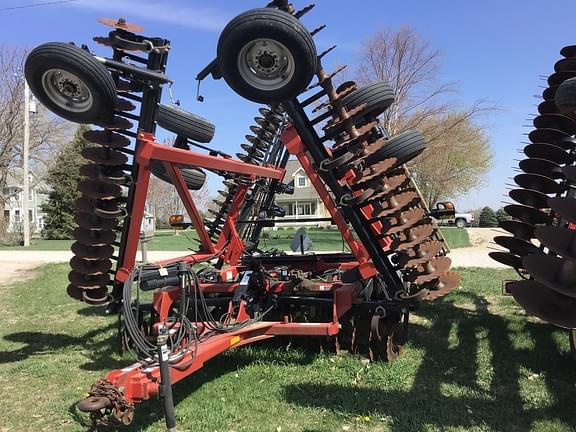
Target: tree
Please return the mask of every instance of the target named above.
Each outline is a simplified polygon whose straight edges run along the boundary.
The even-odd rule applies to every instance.
[[[455,112],[448,114],[426,119],[423,125],[424,134],[428,143],[427,150],[418,157],[409,163],[409,168],[416,174],[416,178],[424,199],[430,207],[443,198],[449,198],[453,199],[481,185],[486,172],[490,169],[492,162],[492,154],[488,139],[482,128],[470,119],[467,112]]]
[[[482,114],[496,109],[482,100],[468,107],[460,107],[448,97],[457,90],[455,83],[445,83],[440,80],[441,62],[441,53],[424,40],[411,28],[405,27],[396,30],[383,28],[364,43],[356,72],[356,80],[360,85],[375,81],[387,81],[395,92],[395,102],[381,117],[381,122],[392,136],[412,128],[420,129],[428,140],[428,149],[410,166],[417,171],[418,185],[423,189],[429,206],[441,198],[454,198],[481,184],[482,179],[491,166],[492,154],[487,137],[476,120]]]
[[[512,218],[503,208],[499,208],[496,212],[495,215],[499,224],[504,221],[509,220],[513,219]]]
[[[78,185],[82,178],[78,169],[87,162],[80,153],[85,148],[91,145],[83,136],[84,132],[90,128],[82,124],[77,130],[73,138],[58,154],[48,172],[46,180],[51,189],[48,200],[41,206],[46,215],[42,236],[47,239],[71,239],[76,224],[74,220],[75,209],[74,202],[81,194],[77,191]]]
[[[23,61],[26,51],[0,46],[0,208],[3,208],[11,196],[5,193],[9,171],[13,168],[22,165],[21,157],[24,132],[24,115],[23,108],[24,90]],[[67,123],[53,116],[42,106],[38,104],[36,114],[30,115],[30,168],[35,172],[37,181],[42,180],[42,174],[46,169],[46,162],[59,146],[66,131]],[[5,233],[4,219],[0,217],[0,234]]]
[[[479,222],[479,226],[482,227],[495,227],[498,225],[498,221],[495,213],[490,207],[486,206],[482,210],[480,214]]]

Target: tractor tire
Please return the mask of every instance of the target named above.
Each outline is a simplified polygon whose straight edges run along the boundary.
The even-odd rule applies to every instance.
[[[426,141],[420,132],[416,130],[409,130],[393,137],[376,153],[367,159],[367,164],[370,165],[380,160],[393,157],[397,158],[395,166],[398,166],[406,163],[422,153],[426,147]]]
[[[231,88],[242,97],[255,102],[267,104],[291,100],[305,90],[316,72],[317,60],[316,48],[312,37],[300,21],[287,12],[271,8],[252,9],[241,14],[228,23],[221,34],[218,42],[217,59],[221,74]]]
[[[206,173],[200,169],[194,168],[182,168],[181,166],[180,171],[186,183],[189,190],[198,190],[202,188],[206,180]],[[153,175],[165,182],[172,184],[172,181],[162,161],[154,160],[151,164],[151,171]]]
[[[466,220],[461,218],[459,218],[455,220],[455,226],[458,228],[462,229],[466,227]]]
[[[394,93],[390,86],[385,81],[379,81],[367,85],[354,91],[350,94],[344,97],[343,102],[346,109],[350,110],[362,104],[367,104],[362,113],[364,118],[376,117],[388,109],[394,101]]]
[[[159,104],[157,110],[156,117],[156,121],[159,126],[178,135],[186,137],[193,141],[203,143],[207,143],[211,141],[215,132],[215,126],[207,120],[201,117],[195,115],[179,107]]]
[[[32,92],[44,106],[59,116],[72,122],[87,124],[105,122],[111,119],[117,98],[116,86],[106,67],[85,50],[70,44],[55,42],[40,45],[31,51],[25,62],[25,76]]]
[[[576,77],[565,80],[556,90],[555,99],[555,103],[557,107],[562,113],[567,114],[572,114],[576,113]]]

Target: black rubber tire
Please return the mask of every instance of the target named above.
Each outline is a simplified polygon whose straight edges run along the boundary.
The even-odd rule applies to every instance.
[[[459,218],[455,220],[455,226],[458,228],[462,229],[466,227],[466,220],[461,218]]]
[[[202,143],[207,143],[211,141],[215,132],[215,125],[203,118],[187,111],[177,106],[160,104],[157,106],[156,121],[159,126],[178,135],[184,136],[194,141]]]
[[[239,15],[229,22],[222,32],[218,41],[217,56],[218,65],[224,79],[233,90],[241,96],[249,100],[260,103],[269,103],[286,101],[294,98],[304,91],[314,76],[318,62],[316,48],[312,37],[300,21],[287,12],[270,8],[262,8],[247,11]],[[238,58],[243,48],[257,39],[269,39],[283,44],[292,55],[294,62],[294,70],[291,78],[283,85],[276,89],[258,89],[244,79],[239,71]]]
[[[25,75],[32,92],[44,106],[62,118],[77,123],[87,124],[105,122],[111,119],[117,98],[116,87],[112,78],[106,67],[85,50],[70,44],[55,42],[40,45],[31,51],[25,62]],[[46,91],[43,84],[45,74],[53,69],[59,69],[73,75],[86,86],[92,96],[92,103],[84,109],[75,112],[64,108],[55,102]]]
[[[206,180],[206,173],[202,170],[195,168],[179,168],[182,175],[187,185],[189,190],[198,190],[202,188]],[[151,171],[153,175],[166,182],[172,184],[171,178],[167,172],[162,161],[153,160],[151,164]]]
[[[376,117],[388,109],[394,101],[394,93],[388,83],[383,81],[379,81],[367,85],[354,91],[350,94],[344,97],[343,102],[344,106],[349,110],[363,104],[367,104],[363,112],[363,117]]]
[[[565,114],[572,114],[576,113],[576,77],[565,80],[556,91],[555,97],[555,101],[556,105],[560,111]]]
[[[409,130],[393,137],[384,145],[382,149],[367,159],[367,165],[371,165],[376,162],[388,158],[393,157],[398,158],[395,167],[406,163],[420,154],[426,149],[426,140],[418,130]]]

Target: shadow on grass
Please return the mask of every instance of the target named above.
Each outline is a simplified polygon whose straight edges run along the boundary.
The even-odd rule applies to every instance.
[[[389,391],[379,386],[355,386],[301,383],[284,387],[284,399],[290,403],[306,407],[319,408],[349,415],[369,415],[376,418],[391,418],[390,431],[429,431],[431,424],[441,430],[451,427],[487,426],[494,430],[527,431],[538,421],[560,421],[575,428],[576,422],[572,405],[576,369],[569,356],[559,353],[549,325],[525,322],[523,330],[533,339],[533,348],[514,348],[509,319],[488,312],[486,299],[471,293],[462,293],[466,300],[475,306],[470,310],[455,306],[452,300],[422,308],[420,315],[434,322],[429,329],[416,324],[411,326],[411,345],[424,350],[424,355],[410,389]],[[526,389],[520,388],[524,378],[528,378],[523,367],[543,380],[550,402],[541,406],[531,406],[526,401]],[[489,366],[480,369],[479,362]],[[481,376],[487,372],[489,376]]]

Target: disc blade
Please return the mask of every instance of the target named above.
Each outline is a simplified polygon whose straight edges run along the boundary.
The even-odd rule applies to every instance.
[[[395,212],[404,208],[414,201],[418,196],[415,191],[407,191],[387,197],[385,201],[382,205],[382,210],[377,213],[376,217],[380,218],[385,217]]]
[[[368,167],[362,171],[360,175],[354,180],[354,184],[357,185],[363,184],[376,178],[382,176],[396,164],[397,158],[389,158],[381,161]]]
[[[551,209],[561,217],[566,220],[570,222],[576,222],[576,199],[567,197],[559,197],[555,198],[549,198],[548,202]]]
[[[74,254],[79,257],[86,258],[103,259],[112,257],[114,253],[114,249],[111,245],[92,246],[84,244],[77,241],[72,244],[71,249]]]
[[[576,231],[557,226],[540,226],[535,229],[535,236],[543,245],[555,253],[556,253],[572,260],[576,260]]]
[[[84,158],[92,161],[99,164],[107,166],[118,166],[126,164],[128,160],[127,156],[120,152],[115,150],[109,149],[102,147],[90,147],[82,149],[81,154]]]
[[[524,149],[524,153],[529,157],[533,158],[537,158],[549,160],[558,164],[565,164],[569,163],[571,159],[568,153],[561,147],[552,144],[538,143],[527,145]]]
[[[547,214],[533,207],[517,204],[504,206],[504,210],[511,216],[522,221],[532,225],[549,223],[551,221],[551,217]]]
[[[83,228],[98,229],[104,229],[109,230],[113,229],[116,225],[116,221],[113,219],[105,219],[91,213],[81,212],[76,212],[74,219],[78,226]]]
[[[556,129],[561,131],[569,135],[574,135],[576,132],[576,122],[569,117],[561,114],[544,114],[534,118],[533,123],[536,128],[552,129]]]
[[[417,266],[426,262],[435,256],[441,251],[444,246],[444,242],[437,240],[433,240],[421,244],[416,247],[411,253],[407,253],[401,256],[399,260],[399,264],[404,267],[413,267]]]
[[[527,313],[562,328],[572,329],[576,328],[576,300],[572,298],[562,295],[532,280],[524,280],[509,284],[508,287],[510,292],[516,301],[525,309]]]
[[[576,71],[560,71],[555,73],[554,73],[548,77],[548,84],[551,86],[558,86],[568,79],[576,76]]]
[[[91,142],[99,144],[111,148],[123,148],[127,147],[131,144],[130,140],[126,137],[120,134],[105,130],[88,130],[90,131],[85,131],[83,135],[85,139]]]
[[[68,296],[74,299],[79,301],[83,301],[83,290],[76,286],[72,284],[69,284],[66,291],[67,291]]]
[[[87,259],[75,256],[70,260],[70,267],[75,271],[82,274],[87,275],[92,275],[103,274],[107,272],[111,269],[112,265],[111,260],[107,259]]]
[[[510,236],[494,236],[494,242],[499,245],[505,248],[510,250],[510,252],[521,257],[530,254],[540,253],[539,248],[532,244],[526,241]]]
[[[98,230],[82,228],[76,228],[73,233],[75,239],[84,244],[89,245],[109,245],[115,240],[116,236],[115,232],[111,230]]]
[[[494,260],[500,263],[514,268],[519,269],[523,268],[523,266],[521,258],[511,253],[507,252],[490,252],[488,255]]]
[[[562,169],[563,173],[570,182],[576,183],[576,166],[570,165],[572,166],[567,166]]]
[[[107,293],[107,289],[105,287],[92,290],[85,290],[83,293],[83,299],[87,304],[96,305],[102,305],[108,302],[109,297]]]
[[[549,177],[553,179],[560,179],[564,178],[562,171],[560,166],[554,162],[543,159],[531,158],[520,161],[519,166],[523,171],[527,173],[538,174]]]
[[[502,221],[499,224],[500,227],[508,232],[512,233],[514,236],[523,240],[529,240],[535,237],[534,234],[534,226],[521,221],[513,220],[508,220]]]
[[[553,98],[548,100],[545,100],[538,105],[538,112],[541,114],[549,114],[560,113]]]
[[[537,281],[551,289],[561,294],[571,297],[576,298],[576,262],[559,257],[552,256],[552,255],[539,254],[537,255],[528,255],[522,258],[524,266]]]
[[[447,272],[439,277],[434,289],[430,289],[426,300],[433,300],[442,297],[446,295],[459,286],[460,282],[460,274],[456,272]]]
[[[87,275],[79,273],[75,271],[71,271],[68,275],[69,281],[74,285],[86,290],[91,289],[96,289],[104,286],[108,283],[110,279],[107,273],[95,275]]]
[[[531,142],[536,143],[547,143],[554,144],[558,143],[562,139],[571,136],[560,130],[547,128],[539,128],[541,129],[536,129],[529,133],[529,138]]]
[[[536,174],[519,174],[514,177],[514,181],[522,188],[536,190],[546,194],[553,194],[558,193],[562,191],[562,186],[557,183],[549,177]]]
[[[431,224],[424,224],[411,228],[405,232],[401,234],[398,238],[394,240],[390,247],[390,250],[403,251],[425,242],[434,232],[435,227]]]
[[[514,189],[509,191],[509,196],[515,201],[521,204],[528,206],[534,207],[540,209],[544,208],[548,208],[548,196],[538,191],[527,189]]]

